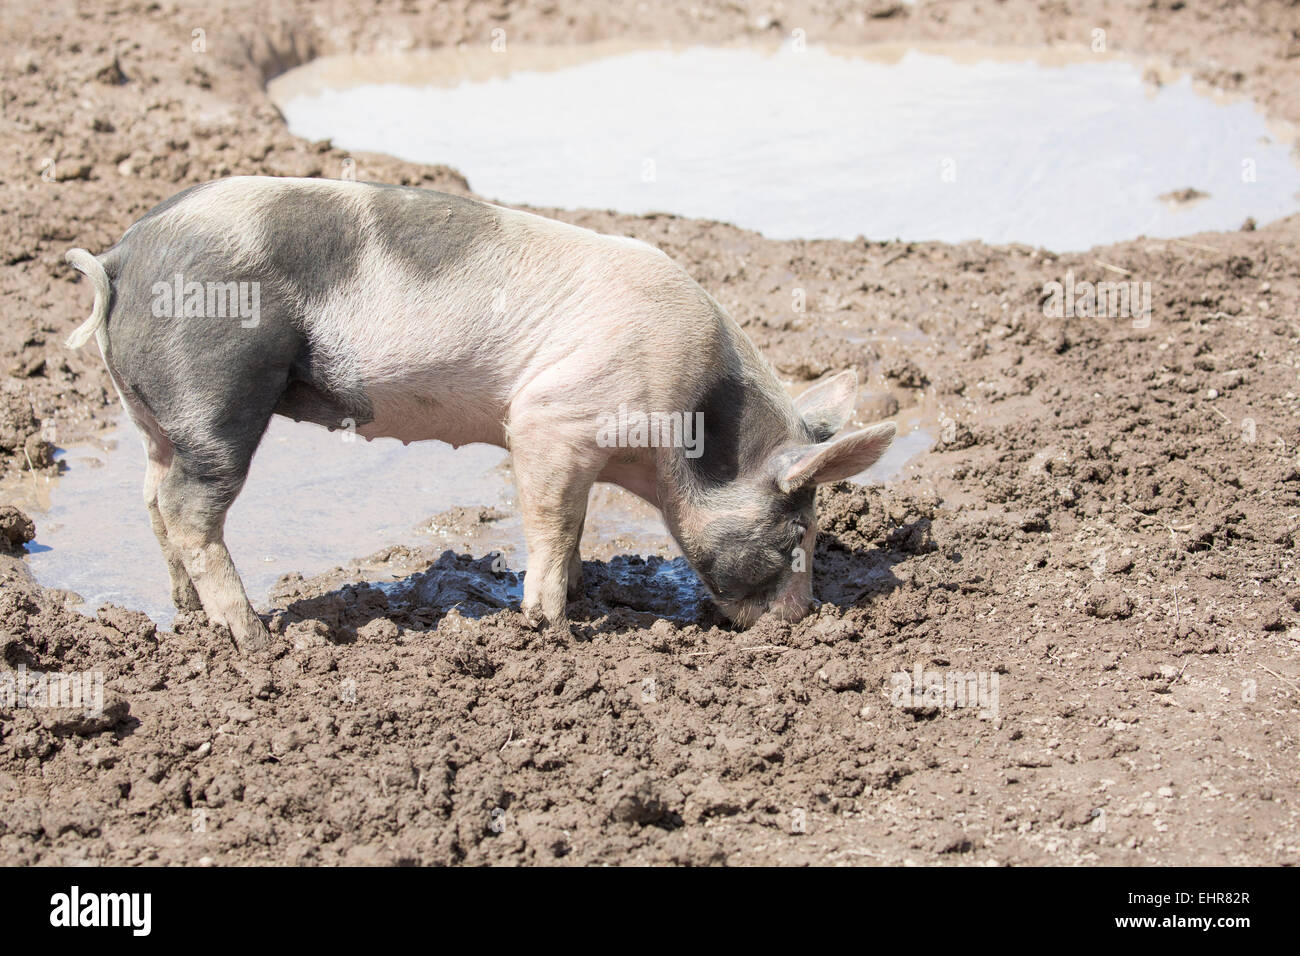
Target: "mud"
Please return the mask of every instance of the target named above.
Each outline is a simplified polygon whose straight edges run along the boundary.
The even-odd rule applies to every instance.
[[[518,576],[481,545],[501,509],[467,508],[439,516],[431,545],[393,547],[318,577],[285,576],[270,594],[271,651],[240,658],[223,635],[184,615],[164,631],[138,611],[108,605],[87,619],[64,594],[34,584],[23,556],[0,556],[0,643],[8,673],[100,672],[102,708],[0,707],[0,863],[638,863],[1295,864],[1300,595],[1294,555],[1300,487],[1296,310],[1300,295],[1300,219],[1187,239],[1129,242],[1066,256],[1013,245],[768,240],[717,222],[564,210],[557,217],[658,243],[740,320],[794,388],[851,365],[869,379],[858,418],[933,416],[937,446],[883,489],[844,485],[821,490],[815,617],[734,632],[700,599],[672,556],[588,555],[570,643],[528,630],[515,609]],[[261,88],[265,79],[316,54],[490,42],[493,27],[532,43],[579,43],[622,36],[721,43],[798,27],[848,42],[1082,43],[1099,26],[1117,50],[1161,56],[1228,91],[1250,95],[1282,120],[1300,120],[1295,10],[1274,4],[1124,6],[1086,1],[1069,5],[830,4],[756,12],[705,2],[685,6],[385,3],[359,21],[345,4],[105,4],[96,11],[60,2],[7,12],[0,91],[10,125],[1,166],[4,396],[0,445],[13,472],[50,470],[49,450],[92,436],[117,417],[97,356],[60,347],[90,302],[61,260],[68,245],[104,248],[147,207],[189,183],[226,173],[335,174],[343,154],[289,137]],[[1092,282],[1128,274],[1153,286],[1151,322],[1050,316],[1042,290],[1067,274]],[[997,696],[970,707],[899,689],[919,675],[976,674]],[[361,156],[365,177],[467,190],[454,171]],[[29,533],[20,514],[0,510],[3,538],[18,548]],[[207,53],[190,52],[195,28],[206,29]],[[792,289],[806,290],[807,312],[791,311]]]

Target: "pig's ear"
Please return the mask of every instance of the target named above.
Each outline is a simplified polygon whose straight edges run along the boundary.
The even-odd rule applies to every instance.
[[[838,440],[805,447],[784,455],[780,461],[777,482],[782,491],[788,494],[810,483],[819,484],[841,480],[862,472],[876,462],[890,446],[896,433],[896,425],[890,421],[842,437]]]
[[[857,391],[857,373],[850,369],[813,386],[801,394],[795,401],[795,407],[813,432],[816,441],[825,442],[843,428],[853,413]]]

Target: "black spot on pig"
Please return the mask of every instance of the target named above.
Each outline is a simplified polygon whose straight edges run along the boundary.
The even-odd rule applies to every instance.
[[[377,237],[386,252],[402,263],[411,265],[421,276],[434,277],[459,263],[481,238],[495,234],[500,227],[497,211],[481,202],[428,190],[374,183],[375,191],[369,194],[371,207],[380,225]]]
[[[697,407],[703,415],[702,455],[686,461],[696,480],[706,487],[728,484],[745,475],[753,475],[766,466],[777,449],[794,441],[812,443],[815,437],[803,421],[791,423],[778,406],[761,388],[738,373],[727,372],[721,375],[709,386]]]
[[[289,190],[276,197],[265,214],[262,234],[267,237],[266,266],[306,301],[319,301],[356,274],[365,240],[364,221],[358,213],[358,205],[334,191],[318,190]]]

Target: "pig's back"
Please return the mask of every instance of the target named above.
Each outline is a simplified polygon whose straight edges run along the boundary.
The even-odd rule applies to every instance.
[[[237,177],[192,187],[145,214],[105,258],[116,281],[140,291],[177,273],[208,281],[260,282],[267,326],[258,335],[279,350],[294,349],[292,376],[314,390],[373,408],[375,418],[390,420],[439,407],[468,419],[497,422],[522,383],[580,353],[588,372],[628,394],[638,387],[629,370],[657,369],[658,382],[692,356],[697,362],[715,330],[707,296],[659,250],[633,240],[611,237],[534,215],[430,190],[331,180]]]
[[[440,401],[452,394],[505,403],[521,383],[580,352],[588,357],[593,375],[610,364],[636,366],[646,352],[663,356],[666,336],[688,350],[692,339],[683,326],[697,321],[702,336],[711,335],[713,318],[702,290],[662,252],[636,240],[608,236],[527,213],[430,191],[373,187],[368,195],[373,221],[357,251],[357,266],[304,314],[306,332],[314,350],[333,359],[370,390],[418,391]]]

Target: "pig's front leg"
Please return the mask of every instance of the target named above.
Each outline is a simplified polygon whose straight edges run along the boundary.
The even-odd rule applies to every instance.
[[[589,491],[601,466],[599,462],[584,460],[579,443],[558,438],[553,430],[528,431],[518,422],[512,422],[511,433],[512,461],[516,476],[528,555],[521,610],[533,626],[547,624],[562,631],[568,630],[566,607],[571,573],[584,521]]]
[[[582,561],[580,553],[581,539],[585,522],[580,523],[573,548],[569,558],[567,588],[567,595],[570,600],[576,599],[580,596],[582,588]]]

